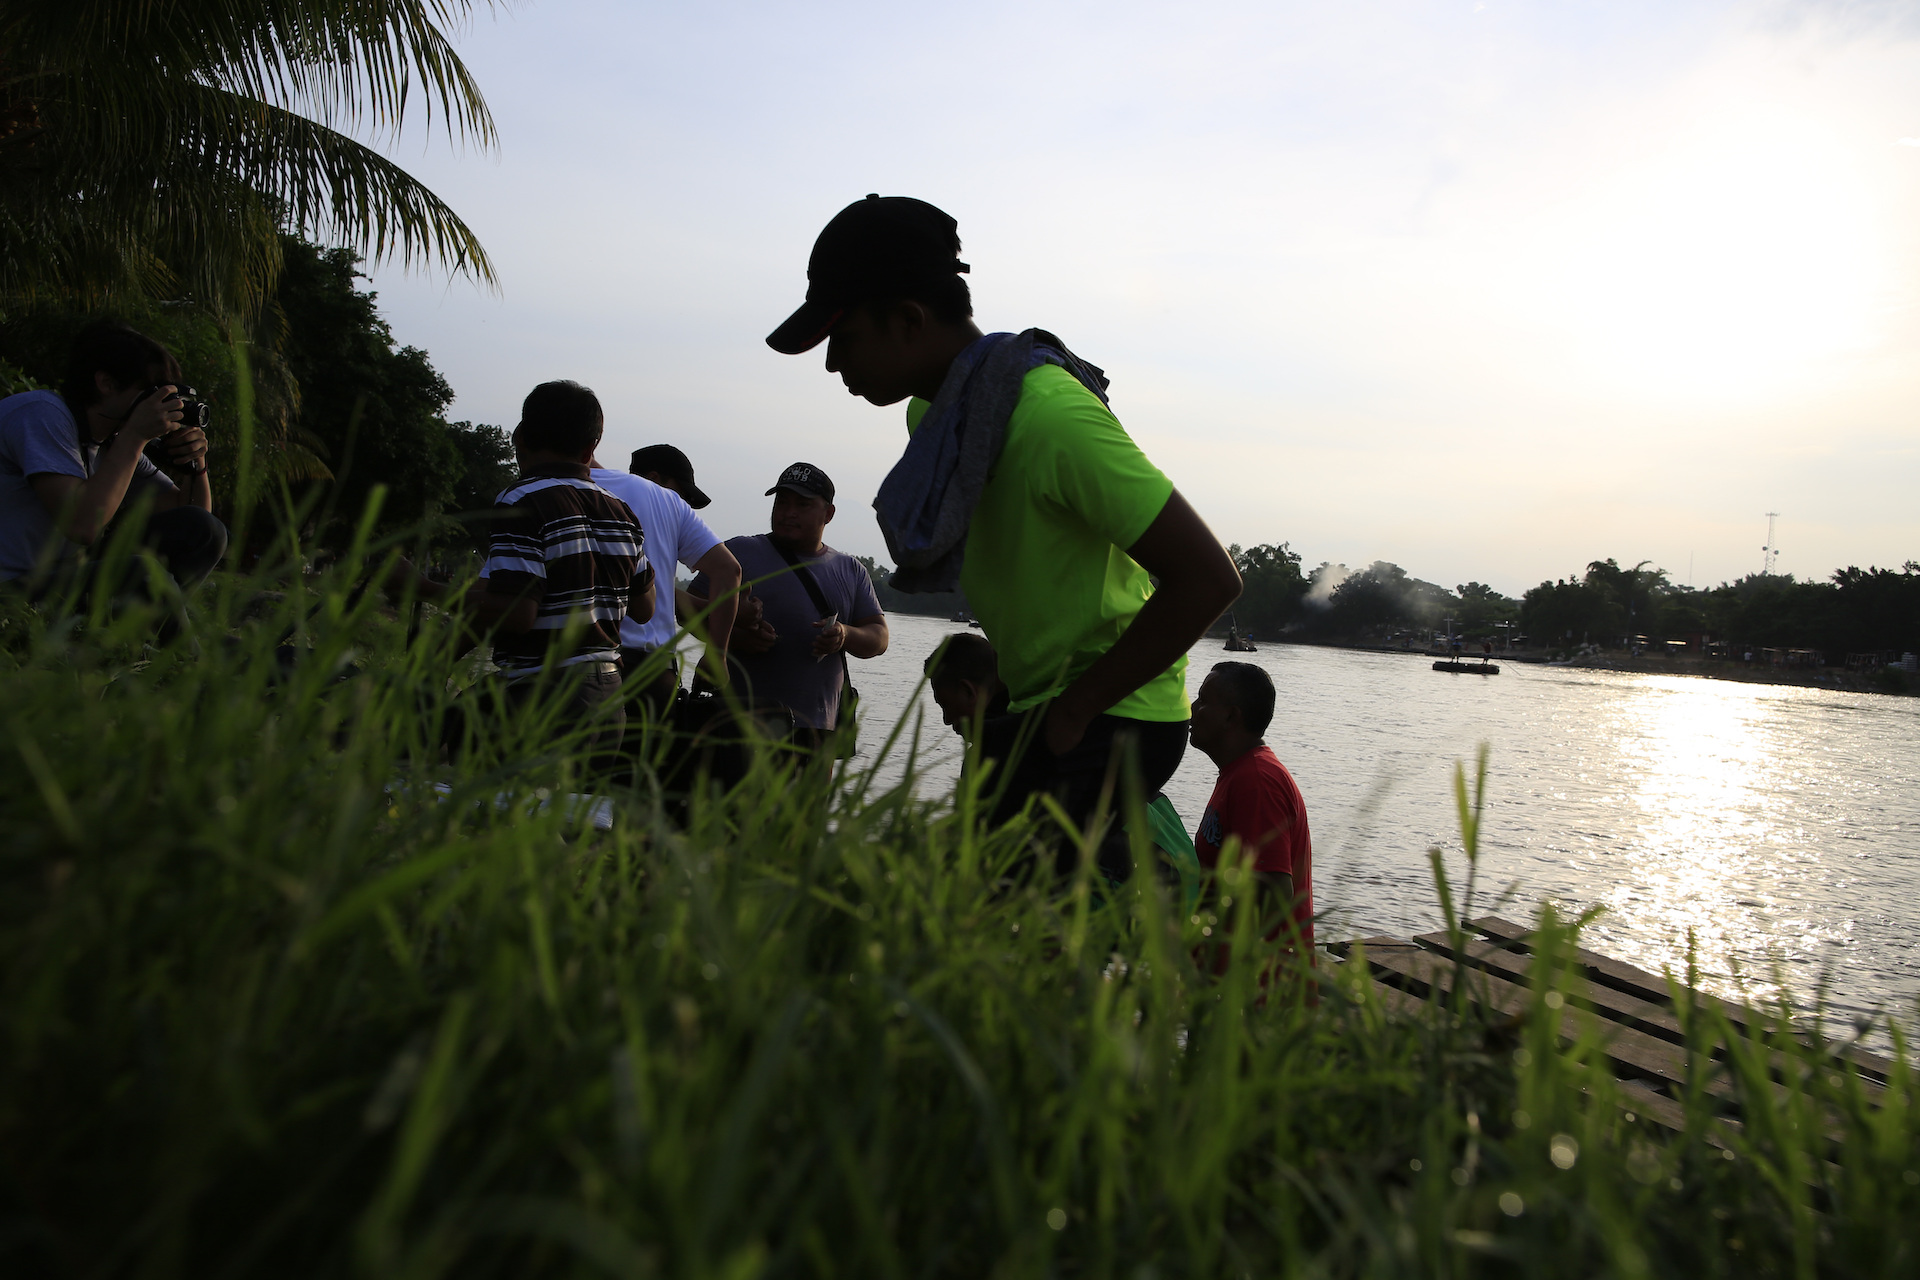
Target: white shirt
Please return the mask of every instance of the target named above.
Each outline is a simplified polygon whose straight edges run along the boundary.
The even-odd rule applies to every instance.
[[[674,603],[675,563],[691,568],[720,541],[679,495],[642,477],[623,471],[595,467],[591,472],[593,482],[628,505],[641,523],[647,559],[656,569],[656,604],[653,618],[644,625],[623,618],[619,631],[622,647],[648,649],[666,645],[679,630]]]

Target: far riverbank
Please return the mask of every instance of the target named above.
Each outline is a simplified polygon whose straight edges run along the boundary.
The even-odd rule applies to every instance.
[[[1806,687],[1901,696],[1920,696],[1920,676],[1892,669],[1867,674],[1840,668],[1795,669],[1689,654],[1646,653],[1636,657],[1617,649],[1586,654],[1556,665],[1643,674],[1684,676],[1768,685]],[[1263,637],[1255,641],[1257,646],[1286,645],[1432,658],[1448,656],[1431,650],[1326,640]],[[1549,664],[1547,651],[1495,653],[1495,663]],[[950,612],[926,606],[922,600],[911,598],[917,607],[888,611],[950,621]],[[1225,631],[1210,632],[1196,648],[1224,642]],[[1467,660],[1477,659],[1481,653],[1471,646],[1461,655]]]
[[[1818,688],[1902,696],[1920,696],[1920,676],[1891,669],[1869,674],[1839,668],[1795,669],[1687,654],[1646,653],[1636,657],[1621,650],[1603,651],[1577,656],[1570,661],[1550,664],[1546,653],[1537,651],[1496,653],[1493,662],[1545,665],[1657,675],[1686,676],[1754,684]],[[1405,648],[1395,645],[1371,645],[1323,641],[1262,638],[1255,643],[1262,646],[1281,644],[1318,648],[1329,648],[1434,659],[1447,656],[1430,650]],[[1481,652],[1471,647],[1462,654],[1464,660],[1477,660]]]

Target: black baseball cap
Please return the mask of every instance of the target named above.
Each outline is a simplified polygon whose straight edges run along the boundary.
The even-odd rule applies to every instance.
[[[807,301],[765,339],[770,347],[783,354],[800,354],[819,344],[851,304],[905,291],[969,269],[958,257],[957,221],[929,203],[911,197],[870,195],[838,212],[818,236],[809,259]]]
[[[679,493],[691,508],[704,508],[710,504],[711,498],[695,484],[692,464],[684,452],[669,444],[656,444],[636,450],[632,455],[629,469],[632,474],[643,476],[651,472],[657,472],[672,478],[679,488]]]
[[[821,497],[830,504],[834,502],[835,486],[829,477],[816,466],[802,462],[791,465],[782,472],[775,485],[766,492],[767,497],[784,490],[806,496]]]

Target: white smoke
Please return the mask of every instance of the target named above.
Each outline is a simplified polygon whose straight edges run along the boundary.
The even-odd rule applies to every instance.
[[[1311,608],[1322,609],[1329,607],[1333,593],[1353,573],[1343,564],[1323,563],[1312,572],[1309,581],[1309,590],[1304,599],[1304,603]]]

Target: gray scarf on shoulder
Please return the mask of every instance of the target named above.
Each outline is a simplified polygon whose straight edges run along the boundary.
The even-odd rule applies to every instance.
[[[1001,332],[982,336],[957,356],[899,461],[884,479],[873,504],[895,566],[890,582],[907,593],[957,591],[971,517],[1003,445],[1007,423],[1019,398],[1026,373],[1043,364],[1060,365],[1106,404],[1108,380],[1102,370],[1079,359],[1053,333],[1033,328],[1017,334]]]

